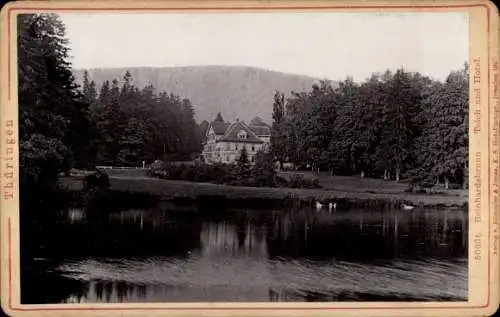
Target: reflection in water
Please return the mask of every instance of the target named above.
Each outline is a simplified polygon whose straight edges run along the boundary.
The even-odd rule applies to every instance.
[[[147,280],[144,285],[136,281],[89,281],[88,293],[68,296],[67,300],[78,298],[79,302],[117,302],[204,301],[209,295],[212,300],[236,301],[244,299],[250,301],[297,300],[340,300],[344,298],[350,300],[358,300],[363,298],[388,297],[411,300],[454,299],[467,294],[461,290],[464,282],[460,272],[454,272],[455,266],[432,263],[394,263],[393,267],[371,267],[349,263],[341,263],[317,266],[306,263],[288,263],[284,261],[277,261],[261,268],[266,272],[255,270],[249,276],[256,273],[259,282],[251,281],[246,285],[235,283],[225,283],[221,274],[211,277],[208,282],[199,280],[184,278],[172,278],[169,282],[176,281],[177,285],[172,285],[165,281],[155,283]],[[439,275],[450,274],[455,280],[448,284],[446,288],[440,286],[443,280]],[[265,272],[266,281],[260,277]],[[408,271],[416,271],[409,275]],[[199,268],[194,264],[192,268]]]
[[[242,255],[267,258],[267,244],[264,231],[249,223],[239,228],[235,225],[224,222],[218,223],[209,223],[203,224],[200,236],[202,252],[202,257],[212,257],[225,255],[232,256]]]
[[[67,221],[54,225],[48,236],[39,238],[46,247],[37,257],[51,257],[55,260],[42,263],[32,261],[22,267],[29,273],[23,273],[23,303],[78,302],[148,302],[171,301],[287,301],[396,300],[467,300],[467,213],[459,210],[423,210],[410,212],[355,210],[332,213],[309,210],[234,210],[201,217],[193,210],[129,210],[110,215],[108,222],[97,225],[88,222],[74,210],[69,210]],[[43,298],[39,295],[44,285],[58,282],[60,292]],[[42,279],[41,271],[46,272]]]
[[[82,222],[85,217],[85,215],[83,209],[70,208],[67,213],[68,217],[68,221],[71,223],[75,223]]]

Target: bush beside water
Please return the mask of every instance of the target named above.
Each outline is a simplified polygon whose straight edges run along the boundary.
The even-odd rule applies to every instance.
[[[104,189],[109,188],[110,184],[109,183],[109,177],[106,173],[99,170],[98,170],[94,173],[86,176],[83,181],[84,188],[85,190],[89,190],[94,188],[99,189]]]
[[[227,165],[180,165],[168,164],[156,169],[152,169],[148,172],[157,177],[166,179],[175,176],[177,180],[183,180],[188,182],[170,183],[169,186],[160,186],[153,180],[146,180],[142,183],[118,179],[114,180],[111,188],[105,186],[100,188],[97,186],[76,192],[65,191],[58,201],[64,201],[77,208],[84,208],[88,219],[99,222],[105,222],[110,212],[124,209],[137,208],[157,208],[159,203],[165,202],[177,205],[196,206],[200,211],[206,206],[217,205],[220,210],[230,207],[237,208],[241,207],[270,208],[283,206],[298,208],[315,205],[318,200],[327,203],[334,200],[340,209],[365,208],[400,209],[402,204],[406,204],[429,208],[451,207],[458,208],[468,208],[466,203],[450,201],[442,204],[436,203],[436,199],[413,201],[399,195],[377,195],[377,197],[356,194],[346,196],[327,191],[303,191],[294,189],[301,188],[313,188],[319,186],[318,181],[304,178],[302,174],[295,174],[287,179],[277,176],[272,171],[253,168],[246,174],[246,178],[237,178],[242,173],[235,166]],[[235,186],[222,191],[212,186],[200,186],[189,182],[194,180],[198,182],[228,184]],[[239,187],[238,186],[262,187],[260,190]],[[284,189],[278,191],[275,187]],[[141,184],[139,189],[136,184]]]
[[[253,167],[249,167],[248,172],[242,171],[238,165],[222,164],[219,163],[211,165],[205,164],[194,164],[196,165],[178,164],[180,165],[166,163],[159,168],[151,168],[148,172],[149,176],[162,179],[207,183],[220,184],[236,186],[263,187],[300,188],[311,188],[309,189],[321,188],[318,179],[309,179],[299,174],[295,174],[288,178],[276,176],[274,170],[264,169],[257,164]]]

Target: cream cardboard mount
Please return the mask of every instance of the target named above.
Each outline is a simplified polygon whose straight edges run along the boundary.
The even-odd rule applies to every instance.
[[[493,3],[484,1],[25,1],[7,3],[1,10],[1,203],[1,303],[7,315],[101,315],[306,316],[318,315],[363,316],[484,316],[493,314],[499,303],[498,215],[499,211],[499,13]],[[439,145],[468,141],[465,152],[445,153],[449,161],[461,155],[467,162],[453,170],[466,171],[466,189],[453,189],[453,177],[443,172],[432,189],[409,194],[403,165],[389,166],[379,174],[353,163],[354,176],[336,175],[341,167],[332,163],[346,159],[338,144],[354,131],[334,115],[348,84],[347,76],[354,76],[352,87],[367,87],[369,75],[392,68],[393,74],[380,74],[378,87],[394,87],[381,95],[398,115],[384,121],[385,137],[401,141],[401,122],[415,122],[407,112],[416,105],[408,100],[407,86],[395,85],[415,70],[437,83],[425,98],[450,110],[447,115],[459,118],[453,131],[468,127],[457,140],[432,141]],[[49,179],[54,174],[65,189],[54,201],[41,193],[46,187],[21,195],[31,189],[26,181]],[[213,171],[217,168],[233,171],[237,181],[202,179],[191,179],[189,171]],[[80,158],[73,137],[99,144],[94,156]],[[254,183],[259,171],[274,173],[283,182],[274,188]],[[231,126],[232,144],[218,143],[213,126]],[[99,137],[85,135],[75,125],[82,118],[92,121]],[[448,68],[456,77],[435,77],[462,54],[467,65]],[[319,186],[291,185],[290,177],[318,179]],[[378,153],[374,160],[398,163],[401,151],[388,155]],[[302,142],[294,157],[285,149],[293,144],[292,135]],[[105,159],[108,144],[119,144],[114,159]],[[447,90],[461,80],[468,80],[468,90]],[[300,101],[307,105],[300,120],[293,119]],[[82,161],[100,169],[100,174],[73,164]],[[63,83],[79,83],[82,97],[69,93],[77,91]],[[77,100],[83,101],[89,112],[76,110]],[[64,169],[72,150],[72,170]],[[452,122],[443,117],[436,111],[436,122]],[[345,119],[355,122],[354,112],[347,112]],[[466,95],[465,103],[451,101]],[[308,133],[290,134],[293,128]],[[375,120],[365,128],[379,127]],[[229,138],[224,129],[218,138]],[[46,208],[47,201],[59,204]],[[187,150],[196,141],[196,150]],[[367,105],[363,111],[375,111]]]

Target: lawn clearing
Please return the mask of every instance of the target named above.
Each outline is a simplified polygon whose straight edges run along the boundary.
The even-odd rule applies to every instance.
[[[320,182],[324,188],[316,189],[267,188],[261,187],[242,187],[204,183],[165,180],[142,176],[138,173],[134,175],[120,175],[117,171],[110,176],[111,190],[130,192],[144,192],[160,196],[166,199],[178,197],[195,198],[201,196],[217,196],[229,199],[287,199],[292,198],[307,201],[354,200],[358,201],[362,200],[385,201],[393,202],[395,204],[403,202],[425,207],[447,206],[452,207],[463,207],[468,201],[467,196],[462,195],[440,194],[429,195],[404,193],[400,188],[405,188],[405,184],[398,184],[394,182],[387,182],[382,180],[364,179],[352,177],[334,177]],[[82,177],[62,177],[61,185],[70,190],[82,190]]]
[[[324,171],[317,176],[312,172],[308,171],[299,171],[297,172],[280,172],[279,175],[283,177],[289,177],[295,174],[300,174],[306,178],[318,178],[319,182],[323,189],[330,190],[353,192],[375,193],[384,194],[406,194],[404,191],[408,188],[408,184],[403,182],[399,182],[388,180],[369,178],[357,176],[331,176]],[[431,195],[437,195],[467,197],[468,193],[468,190],[460,189],[446,189],[442,186],[436,186],[433,190]]]

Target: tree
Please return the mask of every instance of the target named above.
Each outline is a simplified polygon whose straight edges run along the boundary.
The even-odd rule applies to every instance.
[[[332,108],[336,113],[336,117],[332,118],[330,122],[330,128],[333,132],[329,148],[332,155],[328,159],[330,163],[330,168],[339,169],[349,174],[353,172],[357,172],[360,168],[364,147],[362,143],[361,115],[363,111],[361,106],[359,86],[354,82],[352,78],[348,78],[344,81],[339,83],[339,88],[333,91],[332,102]]]
[[[430,93],[425,96],[423,112],[425,122],[422,135],[417,141],[422,145],[417,150],[419,164],[422,168],[420,174],[425,173],[426,178],[433,178],[437,181],[443,181],[446,188],[451,181],[466,187],[466,178],[468,167],[468,89],[469,85],[468,78],[469,74],[467,63],[462,70],[451,72],[445,82],[433,85]]]
[[[258,187],[274,187],[276,184],[276,174],[273,161],[273,157],[271,153],[263,151],[258,151],[255,156],[255,163],[251,170],[251,175],[254,185]]]
[[[297,149],[300,154],[302,163],[306,163],[310,165],[315,169],[328,164],[335,152],[329,150],[331,143],[335,136],[335,125],[337,118],[337,111],[336,106],[338,99],[331,86],[327,82],[322,82],[320,86],[314,85],[312,91],[306,99],[306,103],[310,104],[309,108],[302,111],[300,117],[300,121],[296,121],[298,126],[297,131],[298,140],[297,143]]]
[[[96,101],[97,99],[97,95],[96,84],[94,80],[93,80],[90,82],[88,94],[88,99],[91,101],[88,103],[92,103]]]
[[[95,166],[96,161],[96,157],[100,140],[100,135],[97,127],[95,123],[100,110],[99,105],[99,101],[97,97],[97,93],[95,83],[95,81],[90,79],[89,74],[86,69],[83,76],[83,81],[82,90],[83,98],[85,102],[88,106],[88,135],[87,133],[88,141],[87,154],[86,158],[88,163],[86,164],[77,164],[88,168]]]
[[[129,70],[126,70],[126,71],[123,77],[123,84],[120,94],[125,98],[126,98],[128,94],[133,93],[132,76]]]
[[[189,100],[180,98],[172,93],[160,92],[156,94],[153,86],[149,84],[140,90],[132,84],[134,80],[130,72],[126,70],[121,86],[116,78],[102,84],[101,91],[93,117],[101,135],[99,143],[98,159],[102,164],[109,165],[142,166],[142,161],[167,160],[184,160],[191,159],[191,154],[201,151],[201,138],[199,128],[194,119],[195,114],[193,106]]]
[[[104,81],[101,87],[99,95],[99,100],[101,104],[105,105],[111,102],[111,92],[110,83],[107,79],[106,81]]]
[[[284,132],[286,137],[285,148],[285,155],[290,159],[288,160],[296,164],[300,164],[304,162],[304,157],[300,151],[299,144],[300,141],[299,132],[302,126],[305,122],[305,118],[312,107],[309,94],[305,92],[298,93],[292,92],[292,97],[288,99],[285,105],[285,120],[283,124]]]
[[[461,70],[451,72],[445,82],[438,82],[418,73],[411,73],[399,68],[395,73],[388,70],[381,74],[374,74],[360,85],[348,78],[335,89],[325,82],[315,85],[307,92],[293,93],[286,103],[284,120],[280,120],[283,127],[285,138],[285,154],[299,165],[327,166],[332,173],[359,173],[363,176],[378,177],[398,180],[406,178],[426,183],[430,177],[447,185],[450,182],[466,184],[468,161],[468,112],[468,65]],[[279,138],[275,128],[273,142],[279,149]],[[280,118],[281,113],[278,108],[275,117]]]
[[[90,97],[90,84],[89,75],[87,70],[85,70],[83,76],[83,96],[88,100],[86,101],[90,103],[92,101],[87,99],[88,98]]]
[[[188,99],[182,99],[181,104],[181,112],[180,117],[181,123],[182,143],[183,147],[182,149],[182,153],[185,158],[190,159],[192,153],[197,153],[201,152],[201,140],[199,134],[198,127],[194,119],[195,113],[193,106]]]
[[[272,117],[273,119],[273,124],[279,125],[283,122],[285,113],[285,101],[284,94],[277,91],[276,91],[274,96],[273,111]]]
[[[91,157],[90,142],[92,138],[89,122],[88,105],[74,82],[68,57],[69,56],[64,26],[57,15],[51,14],[20,14],[18,18],[18,59],[19,79],[18,83],[19,103],[21,186],[22,191],[30,188],[53,187],[57,179],[57,174],[62,172],[67,173],[72,166],[83,167],[87,165]]]
[[[220,112],[219,111],[215,119],[214,118],[214,122],[224,122],[223,118]]]
[[[285,103],[284,94],[277,91],[274,96],[273,111],[273,121],[271,131],[271,150],[274,157],[280,162],[281,168],[286,158],[286,138],[284,122],[285,118]]]
[[[399,181],[402,172],[407,166],[411,157],[410,153],[412,140],[417,134],[418,125],[416,125],[414,120],[420,111],[420,92],[416,90],[409,73],[399,68],[389,82],[385,102],[385,107],[382,114],[382,120],[386,123],[381,134],[381,142],[378,153],[379,157],[383,158],[386,171],[394,173],[396,181]]]
[[[250,163],[248,158],[248,154],[246,148],[246,146],[243,146],[243,147],[238,158],[236,166],[236,171],[235,175],[237,180],[247,180],[250,175]]]
[[[266,125],[263,120],[263,119],[259,117],[255,117],[250,121],[250,125],[259,126],[261,126]]]
[[[205,120],[201,122],[199,126],[200,138],[201,142],[203,143],[205,140],[205,136],[207,132],[208,126],[209,128],[209,122]]]
[[[371,177],[375,177],[379,176],[377,167],[381,165],[381,160],[377,155],[378,148],[380,147],[381,135],[384,125],[382,118],[382,111],[385,106],[385,100],[386,88],[379,75],[372,75],[368,80],[360,85],[359,92],[360,104],[360,115],[358,119],[360,134],[359,145],[362,150],[361,159],[362,170],[363,174]]]

